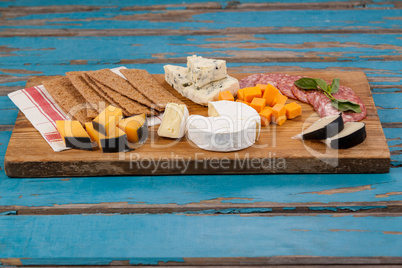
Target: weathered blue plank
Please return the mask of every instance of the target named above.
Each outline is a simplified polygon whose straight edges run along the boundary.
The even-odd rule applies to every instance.
[[[383,93],[385,94],[373,94],[373,98],[376,106],[381,108],[388,109],[401,109],[402,107],[402,93],[387,93],[389,94]],[[402,111],[399,112],[402,113]]]
[[[0,189],[8,189],[0,192],[0,206],[7,206],[15,205],[22,206],[50,206],[66,204],[91,204],[125,202],[129,204],[142,204],[146,205],[159,204],[176,204],[181,205],[202,203],[209,200],[214,204],[233,203],[233,207],[241,203],[254,204],[257,208],[261,202],[267,207],[272,202],[282,204],[287,208],[289,203],[296,203],[317,202],[323,204],[327,204],[331,202],[359,202],[398,201],[402,200],[402,193],[389,194],[402,188],[402,168],[392,168],[389,174],[357,174],[340,176],[335,174],[279,175],[246,175],[172,176],[116,177],[79,178],[25,179],[9,179],[1,170]]]
[[[385,15],[377,10],[354,9],[352,10],[282,10],[268,11],[264,10],[252,11],[239,11],[201,10],[196,14],[191,14],[188,20],[177,20],[181,10],[178,10],[177,16],[161,18],[160,15],[170,11],[123,11],[119,8],[110,7],[91,12],[76,12],[53,14],[37,14],[8,19],[8,23],[18,20],[19,24],[13,25],[2,26],[1,29],[63,29],[67,28],[72,29],[160,29],[172,30],[176,29],[197,30],[211,29],[216,30],[222,30],[235,27],[270,27],[271,30],[275,30],[290,27],[295,27],[300,29],[325,30],[344,30],[345,28],[349,30],[372,29],[394,29],[399,30],[401,27],[401,22],[397,19],[393,19],[400,16],[401,11],[397,9],[389,9]],[[46,21],[46,23],[39,25],[30,24],[31,19]],[[140,17],[137,21],[135,15],[144,13],[149,17]],[[122,20],[120,16],[127,16],[128,20]],[[255,19],[262,17],[270,18],[269,20]],[[55,17],[59,19],[55,21],[47,21]],[[236,16],[236,21],[232,20]],[[26,23],[21,25],[21,21]],[[372,23],[380,21],[382,23]],[[309,18],[303,20],[300,18]]]
[[[250,258],[284,256],[353,257],[400,256],[402,225],[402,217],[355,217],[351,216],[337,217],[328,216],[272,217],[244,217],[232,215],[209,216],[163,215],[79,215],[57,216],[0,216],[0,236],[2,240],[2,254],[3,262],[10,258],[18,258],[23,265],[92,264],[108,264],[115,260],[129,260],[129,264],[156,264],[160,261],[185,262],[195,258],[246,257]]]
[[[14,125],[16,119],[18,114],[18,110],[17,108],[11,100],[6,96],[0,96],[0,125]]]
[[[376,59],[380,60],[386,56],[396,56],[401,54],[401,34],[380,35],[364,34],[280,34],[265,35],[257,34],[239,37],[221,35],[215,36],[208,35],[204,36],[139,36],[129,37],[125,36],[103,37],[101,43],[99,37],[45,37],[24,37],[2,38],[3,43],[11,51],[2,53],[7,58],[7,65],[34,64],[38,63],[47,64],[67,64],[72,60],[89,60],[88,64],[98,64],[108,60],[112,61],[124,59],[155,59],[160,58],[165,59],[183,57],[196,53],[208,53],[210,57],[231,57],[246,51],[258,51],[262,56],[266,52],[287,52],[292,51],[291,55],[282,54],[284,58],[306,56],[311,59],[313,56],[337,58],[349,61],[364,61]],[[91,50],[83,50],[82,47],[91,47]],[[102,60],[98,57],[102,50]],[[278,56],[275,53],[269,56]]]
[[[208,3],[213,2],[220,3],[224,8],[227,4],[227,1],[196,0],[176,1],[163,2],[158,0],[145,1],[143,0],[130,1],[118,2],[118,3],[107,0],[86,0],[84,5],[92,6],[90,5],[99,6],[115,6],[117,5],[122,7],[129,6],[148,6],[166,4],[183,4],[204,3]],[[20,6],[21,7],[28,6],[38,6],[71,5],[82,5],[83,2],[79,0],[60,0],[56,2],[51,0],[11,0],[7,1],[0,2],[0,7]],[[243,0],[238,3],[266,3],[266,0]],[[310,0],[304,2],[316,3],[320,3],[331,2],[331,0]],[[281,3],[300,3],[300,1],[296,0],[282,0]],[[378,5],[384,1],[376,0],[372,1]],[[340,0],[336,2],[347,2],[351,0]],[[391,4],[388,1],[385,2],[389,5]]]

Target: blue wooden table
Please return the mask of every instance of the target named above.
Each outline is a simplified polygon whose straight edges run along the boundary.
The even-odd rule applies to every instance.
[[[402,264],[402,258],[402,36],[402,2],[381,0],[341,1],[311,0],[302,2],[286,0],[280,2],[252,0],[210,2],[201,0],[177,1],[140,1],[17,0],[0,2],[0,166],[0,262],[2,266],[25,265],[154,265],[159,264],[182,265],[239,265]],[[8,93],[24,87],[28,79],[34,76],[63,75],[67,71],[92,70],[122,66],[145,69],[152,73],[163,73],[164,64],[185,64],[185,57],[193,54],[226,59],[232,72],[278,72],[312,70],[356,70],[366,72],[391,154],[391,170],[388,174],[320,175],[263,175],[112,177],[30,179],[10,179],[3,172],[4,157],[18,111],[7,97]]]

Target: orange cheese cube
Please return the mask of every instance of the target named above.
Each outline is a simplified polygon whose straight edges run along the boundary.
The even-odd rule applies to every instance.
[[[287,120],[286,115],[286,109],[284,105],[282,104],[276,104],[272,109],[272,119],[273,123],[278,124],[276,125],[281,125]]]
[[[239,89],[237,92],[237,99],[240,100],[244,100],[244,89]]]
[[[285,105],[286,112],[286,115],[287,119],[292,119],[300,115],[302,110],[300,105],[294,102],[290,103]]]
[[[266,104],[266,99],[262,98],[254,98],[250,104],[251,107],[255,109],[258,113],[262,111],[265,108]]]
[[[250,106],[250,103],[242,100],[237,99],[236,102],[240,102],[246,104]]]
[[[268,126],[270,124],[272,115],[272,108],[267,106],[259,113],[259,114],[261,118],[261,125],[264,126]]]
[[[267,105],[271,106],[275,106],[272,104],[274,100],[278,93],[279,94],[280,94],[278,89],[270,84],[268,84],[264,92],[263,99],[264,97],[267,101]]]
[[[260,87],[262,94],[263,95],[267,86],[266,84],[257,84],[256,86]]]
[[[287,101],[288,97],[283,95],[279,93],[280,94],[277,94],[272,103],[272,106],[275,106],[277,104],[281,104],[285,105],[286,101]]]
[[[244,88],[244,101],[249,102],[251,102],[255,97],[257,98],[261,98],[261,89],[258,87],[247,87],[249,88]]]
[[[231,92],[229,91],[224,91],[219,93],[219,97],[218,100],[221,100],[234,101],[234,98]]]

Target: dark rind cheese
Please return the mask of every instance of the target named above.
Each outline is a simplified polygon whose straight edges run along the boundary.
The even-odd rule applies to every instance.
[[[73,137],[65,136],[64,139],[66,147],[77,149],[88,150],[93,150],[92,142],[90,138],[88,137]]]
[[[149,132],[148,131],[148,127],[147,123],[146,116],[145,114],[141,114],[123,119],[119,122],[118,127],[126,133],[129,143],[130,147],[138,147],[138,145],[142,145],[147,140]]]
[[[91,140],[88,134],[84,129],[79,121],[73,121],[65,120],[67,121],[59,120],[56,122],[56,126],[65,143],[66,147],[76,149],[89,150],[93,150],[93,145]]]
[[[92,122],[93,126],[94,129],[106,136],[108,136],[110,130],[114,129],[118,122],[123,118],[123,114],[121,109],[110,105],[104,109]]]
[[[121,130],[117,128],[116,127],[116,132],[119,132],[115,135],[106,137],[100,139],[100,144],[101,148],[104,153],[121,152],[126,152],[130,150],[129,146],[128,145],[127,135]]]

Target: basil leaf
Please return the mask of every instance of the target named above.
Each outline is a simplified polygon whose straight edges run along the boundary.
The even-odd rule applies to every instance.
[[[326,82],[324,80],[317,78],[315,80],[318,85],[321,89],[322,90],[326,92],[330,92],[328,90],[328,86]]]
[[[334,78],[336,79],[333,79],[331,87],[331,94],[334,94],[338,92],[340,83],[340,79],[338,78]]]
[[[317,84],[315,80],[316,79],[310,78],[301,78],[294,82],[295,85],[300,88],[303,89],[309,90],[310,89],[317,89]]]
[[[357,113],[361,113],[361,109],[359,104],[346,100],[342,100],[334,99],[336,100],[331,100],[331,102],[332,106],[341,111],[349,111],[349,110]]]

